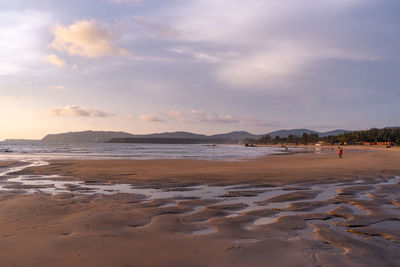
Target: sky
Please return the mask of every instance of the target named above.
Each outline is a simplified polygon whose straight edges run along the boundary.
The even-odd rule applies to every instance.
[[[209,134],[243,130],[258,134],[262,134],[279,129],[306,128],[322,131],[337,129],[360,129],[400,125],[400,52],[400,0],[253,0],[245,1],[219,0],[52,0],[0,0],[0,140],[8,138],[23,138],[38,139],[49,133],[89,130],[123,131],[138,134],[172,131],[186,131]]]

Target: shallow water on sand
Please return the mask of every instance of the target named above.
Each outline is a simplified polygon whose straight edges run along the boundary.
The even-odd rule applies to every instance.
[[[29,167],[43,166],[49,164],[45,161],[34,161],[8,168],[0,172],[0,180],[3,180],[0,189],[8,191],[19,189],[26,193],[32,193],[34,192],[52,194],[68,193],[83,194],[113,194],[120,193],[145,195],[149,200],[164,198],[178,198],[193,197],[205,199],[217,199],[221,201],[225,204],[231,204],[241,202],[249,206],[239,211],[244,212],[260,209],[270,208],[279,209],[285,208],[290,203],[300,202],[305,200],[283,201],[276,203],[256,204],[259,202],[295,191],[299,188],[272,186],[268,188],[248,185],[239,185],[217,186],[199,185],[187,187],[172,187],[159,189],[135,187],[129,184],[90,183],[62,178],[57,175],[49,175],[45,176],[33,175],[14,175],[13,173],[17,172]],[[301,189],[319,192],[315,198],[308,199],[314,201],[325,201],[331,199],[337,195],[339,189],[353,186],[360,182],[355,180],[355,183],[348,183],[324,184],[301,188]],[[400,177],[395,178],[377,183],[372,185],[376,188],[380,186],[394,184],[400,181]]]
[[[229,217],[239,216],[247,212],[266,209],[273,209],[278,212],[274,215],[256,219],[253,223],[247,226],[249,230],[256,226],[272,223],[282,216],[301,214],[322,213],[335,209],[340,205],[325,202],[337,196],[340,189],[356,186],[364,182],[360,179],[353,182],[326,184],[320,184],[308,186],[270,186],[234,185],[222,186],[200,185],[185,187],[146,188],[133,186],[129,184],[91,183],[62,178],[56,175],[41,176],[37,175],[19,175],[13,174],[28,167],[48,165],[46,161],[38,160],[19,164],[4,169],[0,173],[0,191],[17,191],[23,193],[34,193],[57,194],[66,193],[76,195],[83,195],[104,194],[108,195],[120,193],[142,195],[145,202],[157,199],[171,199],[168,203],[163,205],[177,206],[176,200],[189,198],[214,200],[219,204],[236,204],[243,203],[245,207],[241,207],[229,211]],[[365,195],[384,186],[393,185],[400,182],[400,176],[387,180],[379,181],[370,185],[373,189],[363,190],[350,196],[353,200],[365,199]],[[298,191],[317,192],[316,196],[300,199],[274,202],[268,200],[275,197],[282,196]],[[294,203],[304,204],[301,202],[318,202],[324,204],[320,206],[312,206],[306,209],[294,210],[284,210]],[[354,205],[341,203],[341,206],[348,207],[356,215],[366,215],[365,211]],[[397,207],[387,204],[383,208],[397,214]],[[198,212],[207,206],[198,205],[190,214]],[[203,234],[210,233],[211,229],[198,231]]]

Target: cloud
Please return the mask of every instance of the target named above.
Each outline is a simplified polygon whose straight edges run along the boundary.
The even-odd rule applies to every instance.
[[[275,77],[291,74],[301,69],[308,62],[304,60],[305,55],[296,50],[284,49],[278,50],[269,51],[262,53],[239,57],[234,61],[226,63],[218,72],[217,76],[224,82],[234,86],[253,86],[262,83]]]
[[[224,115],[222,116],[215,113],[207,113],[206,111],[200,110],[193,110],[187,113],[183,112],[179,110],[173,110],[162,113],[167,117],[176,120],[181,123],[186,123],[195,124],[200,123],[215,124],[222,123],[220,124],[231,123],[236,123],[240,122],[240,120],[235,118],[230,115]]]
[[[182,123],[185,122],[185,118],[186,116],[182,111],[176,110],[171,110],[173,111],[168,111],[164,113],[167,117],[175,119]]]
[[[93,21],[81,20],[83,21],[77,21],[70,25],[64,26],[58,23],[53,29],[54,39],[50,46],[59,51],[67,52],[69,55],[78,56],[89,58],[98,58],[106,56],[123,55],[127,55],[126,51],[113,45],[112,34],[110,29]]]
[[[206,123],[215,124],[236,123],[240,122],[239,121],[238,119],[234,118],[230,115],[225,115],[221,116],[214,113],[210,114],[204,111],[200,110],[192,110],[190,113],[193,118],[194,118],[196,122]]]
[[[217,72],[217,77],[222,81],[232,86],[241,87],[245,87],[261,85],[269,85],[269,82],[278,81],[290,76],[296,75],[300,75],[319,61],[334,59],[338,60],[355,61],[361,61],[365,62],[381,60],[377,56],[364,54],[361,52],[351,52],[343,50],[324,47],[319,44],[313,43],[307,43],[286,41],[272,45],[267,49],[259,49],[258,51],[238,56],[236,58],[224,62]]]
[[[267,122],[259,119],[252,116],[242,116],[240,122],[241,120],[241,124],[246,125],[254,126],[267,127],[271,128],[272,127],[277,128],[282,126],[281,122],[275,121],[269,121]]]
[[[169,51],[179,54],[187,55],[197,61],[202,62],[216,63],[220,62],[224,60],[224,56],[225,57],[230,55],[213,54],[208,52],[202,51],[197,51],[193,49],[185,47],[182,47],[178,48],[173,48]]]
[[[67,115],[81,117],[105,117],[114,116],[114,114],[101,110],[97,109],[90,109],[76,105],[66,105],[68,106],[60,107],[55,107],[50,110],[50,113],[55,116],[65,116]]]
[[[327,24],[330,18],[329,16],[320,16],[321,13],[332,12],[328,15],[339,16],[352,8],[365,4],[372,1],[366,0],[302,0],[286,2],[281,0],[251,1],[209,0],[194,0],[184,2],[180,5],[171,8],[169,11],[175,15],[170,21],[171,26],[179,33],[179,39],[188,42],[210,42],[231,45],[232,43],[237,44],[250,44],[255,40],[262,42],[278,38],[284,38],[287,31],[289,34],[294,33],[305,26],[319,27],[319,25],[312,25],[316,22]],[[306,25],[302,23],[310,23],[311,25]]]
[[[165,122],[165,120],[158,117],[157,115],[153,114],[143,114],[139,116],[140,119],[147,122]]]
[[[48,88],[50,89],[64,91],[64,90],[68,90],[68,88],[62,85],[58,85],[56,86],[49,86]]]
[[[166,23],[161,23],[158,21],[154,19],[142,16],[134,16],[133,18],[135,22],[137,22],[147,27],[150,31],[155,33],[159,36],[169,39],[176,38],[178,37],[178,33]]]
[[[222,116],[215,113],[208,113],[204,111],[200,110],[193,110],[189,112],[185,112],[178,110],[170,110],[172,111],[163,112],[163,117],[160,117],[154,114],[145,114],[138,116],[141,120],[149,122],[164,122],[168,120],[166,119],[170,119],[180,122],[178,123],[193,124],[199,124],[203,123],[210,124],[218,124],[239,123],[240,120],[230,115],[224,115]]]
[[[216,78],[231,87],[258,88],[264,88],[272,82],[281,81],[286,77],[307,74],[323,60],[367,61],[380,59],[375,55],[368,48],[368,44],[362,43],[357,38],[362,34],[354,35],[355,29],[360,28],[360,24],[354,23],[353,18],[348,16],[357,8],[363,7],[372,1],[366,0],[310,0],[288,1],[275,0],[242,2],[244,1],[214,0],[193,0],[171,8],[168,14],[175,13],[165,22],[177,33],[175,39],[178,46],[169,50],[175,53],[188,56],[200,63],[214,63],[212,71]],[[186,47],[178,47],[181,42]],[[326,17],[319,15],[329,13]]]
[[[59,67],[63,67],[66,63],[66,61],[60,58],[56,55],[54,54],[52,54],[48,56],[44,56],[42,59],[42,61],[47,62],[51,64]]]
[[[14,10],[7,9],[7,4],[3,4],[2,0],[0,6],[0,75],[6,75],[13,74],[32,69],[37,70],[37,64],[41,59],[43,55],[42,48],[45,44],[43,36],[48,29],[50,21],[50,14],[47,12],[41,12],[29,9],[21,8]]]

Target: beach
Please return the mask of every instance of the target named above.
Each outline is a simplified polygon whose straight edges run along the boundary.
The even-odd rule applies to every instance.
[[[0,4],[0,78],[0,267],[4,266],[175,267],[341,266],[400,266],[400,119],[399,115],[400,17],[400,1],[320,0],[203,1],[121,0],[51,1],[47,0],[21,1],[2,0]]]
[[[27,176],[32,181],[56,175],[50,179],[63,181],[62,190],[53,190],[54,194],[42,193],[49,185],[9,183],[4,191],[0,191],[0,257],[4,266],[259,266],[371,266],[392,266],[400,264],[400,150],[396,148],[380,149],[357,147],[344,147],[344,159],[338,160],[336,150],[323,153],[296,153],[285,155],[270,155],[252,159],[229,161],[186,159],[133,160],[129,159],[70,159],[50,160],[45,164],[27,168],[18,166],[18,161],[0,162],[0,171],[17,165],[17,172],[6,174],[11,177]],[[102,194],[97,190],[103,186]]]

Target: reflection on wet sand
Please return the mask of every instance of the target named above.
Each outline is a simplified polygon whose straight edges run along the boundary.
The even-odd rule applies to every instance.
[[[367,184],[362,179],[352,182],[329,184],[320,184],[309,186],[304,185],[278,186],[251,185],[247,184],[222,186],[204,185],[196,185],[184,187],[166,187],[162,188],[136,187],[130,184],[120,184],[98,183],[89,181],[83,182],[54,175],[41,176],[37,175],[17,175],[19,171],[29,167],[48,165],[46,161],[34,161],[10,167],[0,173],[0,177],[3,177],[0,190],[9,191],[18,191],[22,193],[69,194],[78,195],[111,194],[131,194],[143,196],[143,201],[148,202],[163,199],[168,202],[157,207],[171,207],[176,206],[177,201],[187,198],[199,200],[210,200],[216,202],[217,206],[199,204],[192,212],[184,216],[200,212],[203,208],[211,209],[224,210],[226,218],[231,218],[245,214],[252,211],[270,209],[278,211],[271,216],[258,218],[245,228],[250,229],[256,226],[273,223],[283,216],[318,213],[329,213],[341,217],[346,217],[343,213],[355,216],[365,215],[369,211],[365,196],[369,195],[373,197],[374,193],[380,191],[387,186],[396,185],[400,181],[399,177]],[[384,212],[395,215],[399,212],[396,206],[389,204],[382,204],[381,206]],[[201,230],[194,233],[201,234],[207,234],[213,232],[209,230]],[[385,195],[386,198],[395,198],[396,196]],[[340,209],[342,213],[334,212]]]
[[[153,187],[149,184],[143,185],[89,181],[78,181],[70,177],[61,177],[57,175],[35,175],[19,174],[23,169],[33,166],[43,166],[48,163],[42,160],[11,165],[3,169],[0,174],[0,191],[6,193],[49,195],[61,199],[70,199],[90,203],[95,199],[112,199],[116,201],[123,200],[125,209],[134,211],[136,215],[129,221],[128,226],[136,231],[146,232],[152,229],[163,229],[171,233],[177,232],[192,237],[211,237],[233,240],[232,246],[229,251],[244,247],[262,246],[274,239],[277,242],[300,242],[302,246],[313,246],[315,250],[305,249],[303,253],[310,260],[316,263],[322,260],[315,260],[316,254],[320,257],[332,257],[336,255],[358,255],[364,251],[369,251],[370,255],[366,259],[374,260],[384,255],[389,263],[398,262],[399,258],[400,226],[399,207],[400,177],[348,181],[341,183],[298,183],[278,186],[265,184],[239,184],[223,185],[192,183],[177,186],[172,184],[158,185]],[[72,231],[63,231],[64,238],[75,235]]]

